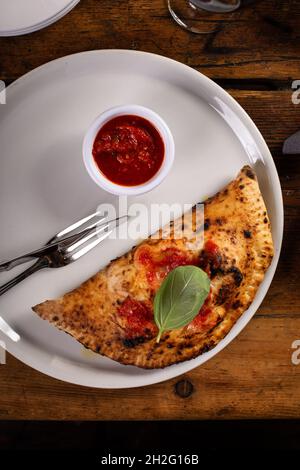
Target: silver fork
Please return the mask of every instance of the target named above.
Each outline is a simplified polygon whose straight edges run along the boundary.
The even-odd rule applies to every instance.
[[[71,225],[58,233],[47,242],[43,247],[33,251],[24,255],[19,256],[11,260],[4,262],[0,264],[0,273],[4,271],[8,271],[15,267],[19,265],[40,257],[45,254],[51,251],[51,249],[57,246],[58,242],[65,241],[74,241],[78,238],[84,235],[89,233],[92,229],[104,222],[107,218],[107,216],[103,216],[96,212],[86,217]],[[78,228],[80,231],[75,232]],[[95,218],[94,222],[91,221]]]
[[[56,268],[65,266],[75,261],[87,253],[105,239],[112,233],[113,229],[109,229],[110,225],[114,223],[118,226],[121,220],[127,218],[127,216],[120,217],[112,221],[109,221],[99,227],[96,227],[108,217],[99,217],[98,213],[95,213],[70,226],[51,238],[47,244],[41,249],[24,256],[16,258],[10,262],[3,264],[18,263],[13,266],[32,259],[39,254],[38,260],[34,264],[14,278],[0,287],[0,296],[32,274],[44,268]],[[98,221],[91,224],[79,233],[70,235],[75,230],[83,226],[93,218],[98,216]],[[34,253],[32,258],[28,257]]]

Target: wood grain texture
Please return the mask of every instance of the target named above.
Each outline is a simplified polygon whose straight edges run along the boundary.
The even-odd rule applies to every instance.
[[[210,20],[216,32],[206,35],[194,35],[183,30],[170,18],[165,0],[81,0],[77,7],[58,22],[43,30],[29,35],[12,38],[0,38],[0,75],[2,79],[11,80],[44,63],[62,56],[86,50],[109,48],[138,49],[164,55],[180,61],[201,71],[213,78],[252,78],[283,79],[298,78],[300,74],[299,40],[300,34],[300,3],[296,0],[277,1],[273,0],[261,0],[243,8],[237,12],[227,15],[205,15],[205,22]]]
[[[291,364],[292,342],[300,337],[300,266],[300,156],[283,156],[281,150],[284,139],[300,128],[300,106],[291,102],[291,80],[300,78],[299,36],[300,32],[300,2],[291,0],[283,2],[265,0],[243,9],[224,20],[214,16],[216,32],[210,35],[200,36],[189,34],[179,28],[169,17],[164,0],[81,0],[80,4],[67,16],[47,29],[27,36],[15,38],[0,38],[0,79],[10,81],[48,61],[71,53],[100,48],[117,48],[140,49],[168,56],[192,66],[216,80],[230,92],[252,117],[268,143],[275,160],[282,184],[285,208],[285,236],[279,265],[269,292],[258,312],[243,332],[223,351],[208,363],[185,375],[164,383],[145,388],[124,391],[103,391],[70,385],[42,375],[9,356],[7,365],[0,366],[0,419],[109,420],[114,419],[214,419],[257,418],[300,418],[300,366]]]
[[[7,366],[1,366],[1,398],[0,419],[38,419],[79,420],[176,419],[280,418],[300,415],[300,367],[291,364],[291,343],[295,338],[295,331],[300,328],[299,318],[288,321],[284,318],[272,316],[272,319],[261,316],[256,316],[238,338],[212,360],[183,377],[171,380],[165,383],[131,390],[112,391],[96,390],[75,386],[52,379],[28,368],[15,359],[9,356]],[[183,386],[183,393],[179,394],[176,384],[184,379],[192,384],[192,393],[187,393]],[[186,388],[191,388],[187,383]]]

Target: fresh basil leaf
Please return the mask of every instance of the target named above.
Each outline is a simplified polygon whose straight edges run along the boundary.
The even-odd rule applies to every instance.
[[[206,273],[201,269],[195,266],[180,266],[171,271],[164,280],[156,294],[154,301],[154,318],[159,330],[157,338],[158,343],[163,332],[166,331],[180,328],[188,324],[195,318],[209,293],[210,289],[210,280]]]

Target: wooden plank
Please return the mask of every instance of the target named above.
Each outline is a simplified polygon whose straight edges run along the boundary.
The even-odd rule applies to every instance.
[[[287,418],[300,416],[300,367],[291,363],[291,345],[300,329],[300,317],[292,319],[274,316],[270,317],[255,317],[237,339],[228,347],[209,362],[182,377],[161,384],[130,390],[97,390],[75,386],[52,379],[28,368],[15,359],[9,356],[7,365],[0,367],[1,404],[0,419],[86,420],[169,419],[216,419],[267,418]]]
[[[282,91],[278,90],[272,91],[264,91],[234,90],[228,89],[229,93],[235,98],[248,113],[255,123],[263,135],[271,151],[277,159],[277,163],[283,162],[284,158],[281,153],[283,142],[288,136],[300,129],[300,104],[293,104],[292,99],[293,89]]]
[[[165,0],[150,0],[109,1],[84,0],[72,12],[55,24],[41,31],[29,35],[12,38],[0,38],[0,78],[5,80],[14,79],[42,64],[59,57],[86,50],[109,48],[137,49],[164,55],[180,61],[202,71],[212,78],[237,78],[252,79],[257,78],[290,80],[299,78],[300,72],[299,40],[300,4],[297,0],[288,0],[284,2],[276,2],[276,8],[272,0],[258,1],[234,13],[223,16],[205,14],[205,22],[210,18],[216,32],[206,35],[196,35],[182,30],[171,18],[167,9]]]

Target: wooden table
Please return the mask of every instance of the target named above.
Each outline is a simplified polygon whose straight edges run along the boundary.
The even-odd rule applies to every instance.
[[[36,67],[58,57],[86,50],[110,48],[138,49],[164,55],[182,62],[202,72],[222,85],[249,113],[267,141],[275,160],[282,184],[285,208],[285,232],[282,254],[275,278],[264,302],[248,326],[227,348],[206,364],[181,377],[154,386],[124,391],[95,390],[68,384],[52,379],[33,370],[9,355],[6,366],[0,366],[0,418],[4,420],[17,419],[99,420],[142,419],[223,419],[246,418],[300,418],[300,366],[293,365],[291,359],[293,341],[300,338],[300,156],[282,156],[282,143],[285,138],[300,128],[300,105],[291,103],[292,81],[300,78],[300,4],[297,0],[279,1],[264,0],[230,15],[222,22],[214,15],[216,31],[212,34],[200,36],[185,32],[170,19],[164,0],[81,0],[80,4],[62,20],[42,31],[22,37],[0,39],[0,76],[7,84]]]

